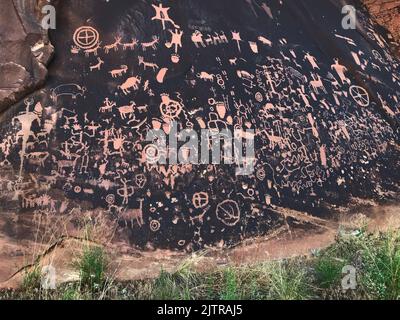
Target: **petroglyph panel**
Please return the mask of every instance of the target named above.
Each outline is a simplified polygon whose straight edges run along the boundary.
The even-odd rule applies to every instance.
[[[325,203],[344,204],[351,195],[387,198],[390,191],[396,191],[399,178],[398,162],[400,78],[399,61],[391,55],[385,34],[379,33],[364,12],[358,11],[359,26],[358,30],[342,30],[341,7],[327,0],[316,7],[312,0],[294,1],[121,1],[67,0],[58,5],[61,12],[71,6],[77,8],[76,13],[59,17],[58,28],[52,35],[57,54],[51,69],[48,84],[42,92],[27,99],[2,117],[0,131],[0,194],[2,206],[14,203],[21,211],[35,210],[44,214],[64,214],[80,203],[89,203],[93,209],[102,208],[129,233],[133,244],[143,247],[148,245],[191,250],[210,245],[231,245],[247,237],[264,234],[284,224],[286,219],[275,210],[278,206],[302,210],[315,215],[323,215]],[[178,123],[177,131],[210,129],[217,131],[252,130],[255,149],[254,172],[248,175],[237,175],[235,165],[223,163],[159,163],[165,152],[157,148],[158,141],[145,141],[149,130],[160,130],[171,137],[172,123]],[[62,191],[63,197],[55,196],[55,190]]]

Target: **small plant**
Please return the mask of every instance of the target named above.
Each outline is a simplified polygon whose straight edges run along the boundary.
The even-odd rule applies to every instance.
[[[307,273],[303,265],[303,267],[297,263],[279,262],[270,263],[270,298],[278,300],[304,300],[309,298],[309,289],[307,283]]]
[[[221,300],[237,300],[238,298],[238,289],[237,276],[235,270],[232,268],[227,268],[224,272],[224,285],[222,289],[221,296]]]
[[[315,271],[317,283],[320,288],[327,289],[331,288],[338,285],[342,277],[342,269],[346,264],[344,260],[341,260],[331,256],[324,255],[316,259],[315,266]]]
[[[174,276],[162,270],[160,276],[155,280],[154,285],[152,292],[153,299],[158,300],[180,300],[180,289],[177,282],[174,278]]]
[[[86,288],[94,292],[99,290],[103,287],[106,277],[107,261],[106,256],[104,250],[100,247],[86,247],[83,252],[81,257],[76,263],[76,267],[78,268],[80,275],[80,280],[82,287]]]
[[[374,299],[392,300],[396,300],[400,299],[400,233],[392,231],[386,234],[376,237],[372,243],[363,247],[362,258],[362,262],[363,274],[361,278],[362,283],[369,296]]]
[[[26,271],[25,272],[23,279],[22,286],[22,290],[26,292],[32,291],[36,291],[40,290],[41,286],[41,273],[40,269],[38,265],[35,265],[30,269]]]
[[[62,293],[61,298],[61,300],[79,300],[81,297],[81,295],[78,289],[75,285],[68,285],[64,290]]]

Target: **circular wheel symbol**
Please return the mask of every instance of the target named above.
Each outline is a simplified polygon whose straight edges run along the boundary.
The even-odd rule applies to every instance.
[[[385,60],[382,56],[377,50],[373,50],[372,52],[375,59],[376,59],[383,64],[386,64]]]
[[[177,104],[170,104],[168,105],[163,105],[161,109],[161,112],[164,117],[171,119],[175,118],[179,115],[182,110],[181,106]]]
[[[200,192],[193,195],[192,202],[195,208],[197,209],[204,208],[209,202],[209,197],[207,193],[203,192]]]
[[[99,34],[97,30],[91,27],[87,26],[85,26],[78,28],[75,32],[73,38],[75,44],[82,49],[87,50],[95,47],[99,40]]]
[[[370,101],[368,92],[363,88],[358,86],[353,86],[351,87],[350,88],[350,93],[355,102],[359,105],[364,107],[368,106]]]
[[[110,205],[111,205],[115,203],[115,196],[114,194],[110,194],[106,196],[106,202]]]
[[[225,200],[218,205],[216,211],[217,218],[223,223],[228,226],[232,227],[236,225],[240,220],[240,212],[238,204],[235,201],[231,200]]]
[[[151,231],[156,232],[160,229],[160,222],[157,220],[152,220],[150,223],[150,227]]]
[[[147,162],[150,164],[154,164],[158,162],[160,159],[160,154],[159,150],[157,146],[153,144],[149,144],[151,145],[148,145],[144,148],[143,153]]]
[[[262,168],[261,168],[257,170],[256,175],[257,179],[261,181],[263,181],[266,177],[266,173],[264,169]]]

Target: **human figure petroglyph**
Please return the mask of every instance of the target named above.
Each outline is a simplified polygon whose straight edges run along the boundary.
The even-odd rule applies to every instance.
[[[349,71],[348,70],[347,67],[344,66],[339,63],[339,59],[335,58],[335,60],[334,58],[335,64],[331,65],[331,69],[334,70],[335,70],[339,77],[342,84],[346,83],[350,84],[350,80],[346,77],[345,72]]]
[[[176,31],[169,30],[169,31],[171,35],[171,41],[165,44],[167,48],[172,48],[174,45],[174,52],[177,53],[178,53],[178,48],[182,48],[182,41],[183,31],[176,29],[174,30]]]
[[[65,157],[69,160],[73,159],[72,158],[70,149],[70,145],[72,148],[73,144],[68,142],[69,141],[64,141],[66,142],[61,143],[61,147],[63,147],[63,149],[60,148],[58,151],[61,155]]]
[[[112,111],[113,107],[117,106],[116,105],[116,102],[112,101],[110,101],[108,97],[106,97],[104,102],[104,105],[99,108],[99,112],[104,113]]]
[[[316,57],[312,56],[308,51],[304,57],[304,60],[307,60],[310,64],[313,69],[320,69],[317,63]]]
[[[89,147],[87,142],[85,142],[85,143],[82,147],[82,149],[78,152],[82,152],[83,150],[83,156],[82,154],[80,165],[80,169],[79,173],[82,174],[87,174],[88,172],[89,165],[90,161],[89,152]]]
[[[111,155],[119,154],[122,158],[125,151],[125,144],[128,144],[127,137],[124,133],[123,135],[122,129],[117,129],[119,130],[113,129],[112,132],[112,136],[111,141],[113,146],[114,152],[108,153]]]
[[[113,43],[109,45],[105,45],[103,48],[106,54],[109,54],[110,51],[113,50],[116,52],[121,44],[122,38],[121,36],[116,36],[115,39],[114,43]]]
[[[134,194],[134,190],[133,186],[128,186],[128,182],[129,184],[131,181],[125,178],[121,178],[120,181],[120,182],[122,185],[122,187],[118,189],[117,190],[117,194],[123,199],[122,204],[123,205],[127,205],[129,202],[129,198]]]
[[[168,22],[172,24],[175,28],[181,28],[169,17],[169,13],[170,7],[162,7],[164,6],[160,3],[158,6],[154,5],[152,5],[156,12],[155,16],[151,18],[153,19],[150,20],[157,20],[161,21],[163,28],[164,31],[166,27],[166,22]]]
[[[141,77],[137,76],[135,76],[127,79],[124,83],[119,86],[118,85],[118,89],[122,90],[125,95],[127,95],[131,93],[130,89],[138,90],[139,88],[139,84],[140,84],[142,80]]]
[[[22,140],[22,146],[20,152],[20,163],[19,176],[22,177],[23,165],[26,152],[27,144],[30,138],[37,140],[36,134],[32,131],[32,127],[35,122],[39,125],[40,123],[40,119],[39,115],[41,112],[30,111],[30,108],[34,103],[33,99],[25,99],[24,104],[25,102],[26,108],[24,113],[13,118],[11,122],[14,126],[17,120],[21,124],[21,129],[17,132],[15,139],[17,144],[21,138]]]
[[[78,122],[78,115],[75,113],[71,111],[70,112],[74,115],[70,115],[68,116],[64,114],[63,117],[65,119],[65,123],[64,128],[68,129],[72,123],[72,125],[79,123]],[[66,109],[65,109],[61,109],[63,110],[70,111]]]
[[[18,142],[21,138],[26,146],[27,141],[32,137],[36,140],[37,138],[36,134],[31,129],[34,122],[40,123],[40,118],[34,113],[29,111],[21,115],[17,116],[12,119],[12,125],[16,125],[15,124],[17,120],[21,125],[21,129],[16,133],[16,142]]]
[[[9,159],[8,161],[8,155],[9,157],[13,144],[13,140],[11,135],[8,135],[0,144],[0,151],[1,151],[0,155],[4,157],[3,163],[2,161],[0,164],[2,166],[9,165],[10,163]]]
[[[266,83],[269,87],[271,94],[277,94],[276,90],[274,89],[278,86],[277,85],[276,81],[272,79],[271,74],[267,67],[265,66],[263,67],[264,73],[265,78],[266,76]]]
[[[146,42],[141,44],[143,51],[145,51],[149,48],[153,48],[151,49],[156,50],[160,39],[158,36],[153,36],[152,39],[154,39],[150,42]]]
[[[89,133],[85,132],[86,135],[90,137],[95,137],[96,133],[96,132],[100,127],[101,129],[101,125],[97,124],[93,121],[91,121],[90,124],[86,125],[87,126],[83,127],[89,131],[91,131],[91,133],[87,134]]]
[[[241,38],[240,32],[233,31],[231,32],[232,34],[232,40],[235,41],[236,41],[239,52],[241,52],[241,49],[240,42],[244,41]]]
[[[160,68],[159,67],[157,64],[148,62],[145,61],[143,56],[138,56],[138,60],[139,66],[143,65],[145,71],[148,68],[146,67],[152,68],[154,72],[155,71]]]

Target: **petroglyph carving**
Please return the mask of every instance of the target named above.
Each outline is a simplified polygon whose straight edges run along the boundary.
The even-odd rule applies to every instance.
[[[132,92],[129,89],[139,90],[139,85],[141,82],[141,77],[129,77],[124,83],[119,86],[118,85],[118,89],[122,90],[125,95],[127,95]]]

